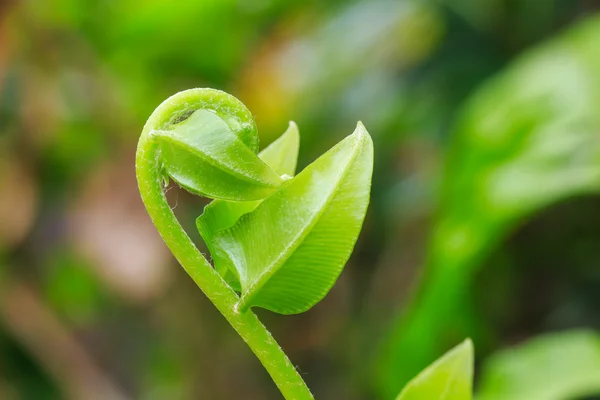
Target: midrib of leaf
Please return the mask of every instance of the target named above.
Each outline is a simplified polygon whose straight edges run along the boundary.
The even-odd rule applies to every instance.
[[[298,247],[309,234],[321,216],[325,213],[328,208],[327,206],[331,201],[338,190],[340,184],[359,154],[362,142],[364,139],[364,134],[361,129],[357,134],[353,151],[346,164],[338,176],[337,181],[333,189],[328,196],[327,195],[318,210],[312,218],[308,219],[308,222],[285,248],[280,254],[265,270],[246,291],[247,294],[242,296],[238,304],[238,309],[245,312],[248,308],[247,305],[264,285],[279,269],[288,258],[296,251]],[[290,256],[284,257],[287,253]]]
[[[198,148],[191,146],[186,142],[181,140],[177,140],[177,144],[180,144],[193,154],[198,156],[212,166],[228,173],[246,182],[253,183],[259,183],[266,187],[277,188],[279,185],[269,183],[261,178],[257,178],[244,173],[244,171],[236,169],[229,165],[222,163],[207,153]],[[174,141],[177,137],[169,131],[153,131],[151,134],[155,132],[160,132],[164,135],[157,134],[155,135],[164,137]],[[275,173],[272,174],[281,181],[281,178]],[[247,147],[243,142],[242,143],[243,147]],[[236,138],[235,140],[240,140]]]

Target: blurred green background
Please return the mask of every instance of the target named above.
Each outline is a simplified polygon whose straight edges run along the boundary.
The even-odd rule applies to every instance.
[[[593,329],[600,329],[600,20],[600,2],[592,0],[282,1],[211,0],[170,2],[154,0],[0,0],[0,399],[276,399],[281,397],[255,357],[173,260],[150,223],[138,195],[134,172],[135,145],[145,120],[160,102],[177,91],[194,87],[214,87],[236,95],[255,115],[263,147],[284,131],[290,119],[298,123],[301,135],[300,168],[305,166],[354,129],[357,119],[364,122],[375,143],[375,168],[370,209],[353,256],[332,292],[311,311],[293,317],[258,311],[319,399],[392,399],[416,372],[468,335],[477,348],[476,381],[482,399],[582,399],[600,392],[600,340]],[[206,253],[193,223],[207,201],[174,188],[168,194],[181,222]],[[523,352],[502,350],[533,339],[533,346]],[[580,329],[536,342],[538,335]]]

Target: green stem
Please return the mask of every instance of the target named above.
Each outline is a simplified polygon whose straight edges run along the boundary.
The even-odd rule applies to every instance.
[[[139,141],[136,157],[136,173],[141,197],[154,224],[165,242],[175,257],[189,275],[248,345],[263,365],[285,398],[290,399],[310,400],[315,399],[289,359],[267,329],[252,311],[242,313],[235,310],[239,297],[211,266],[194,244],[180,224],[167,201],[162,186],[160,152],[150,132],[153,124],[149,122],[144,129]]]

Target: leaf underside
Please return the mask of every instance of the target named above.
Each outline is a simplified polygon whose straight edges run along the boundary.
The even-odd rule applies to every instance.
[[[213,242],[215,263],[225,263],[235,269],[241,285],[240,310],[258,306],[283,314],[292,314],[306,311],[323,298],[332,287],[351,253],[361,228],[368,204],[373,162],[372,140],[360,123],[355,132],[323,155],[294,178],[284,183],[281,188],[265,200],[253,211],[242,216],[233,227],[215,233]]]

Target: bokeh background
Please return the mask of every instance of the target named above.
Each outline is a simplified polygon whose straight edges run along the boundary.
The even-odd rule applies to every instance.
[[[319,399],[391,399],[416,372],[469,335],[477,348],[477,386],[482,398],[547,400],[588,397],[600,391],[600,342],[593,331],[600,328],[600,21],[600,2],[592,0],[454,0],[420,1],[357,0],[349,1],[215,0],[170,2],[155,0],[0,0],[0,399],[277,399],[281,397],[257,360],[172,258],[150,223],[137,192],[134,171],[135,145],[145,120],[160,102],[177,91],[193,87],[212,87],[231,92],[255,114],[263,147],[275,139],[294,119],[301,132],[300,168],[305,166],[363,122],[375,141],[375,166],[371,205],[356,250],[332,292],[310,312],[292,317],[258,311]],[[206,252],[193,224],[207,201],[173,187],[168,194],[183,225]],[[511,360],[502,349],[536,340],[537,336],[567,331],[538,344],[526,361]],[[577,369],[578,380],[561,396],[530,394],[527,382],[553,388]],[[508,389],[512,379],[526,382]],[[575,336],[574,350],[566,350]]]

